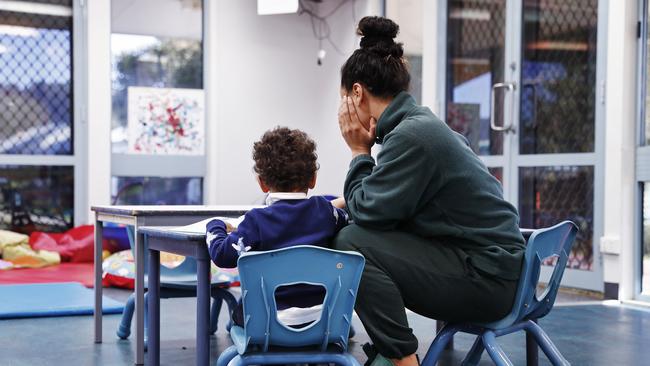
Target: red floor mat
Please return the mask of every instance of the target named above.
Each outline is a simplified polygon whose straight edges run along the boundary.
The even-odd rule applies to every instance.
[[[15,284],[46,283],[78,282],[89,288],[93,288],[93,263],[63,263],[59,265],[49,267],[33,269],[22,269],[0,270],[0,284]]]

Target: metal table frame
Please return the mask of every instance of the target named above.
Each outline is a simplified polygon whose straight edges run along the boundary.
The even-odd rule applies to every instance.
[[[136,356],[135,365],[144,365],[144,292],[145,288],[144,277],[144,238],[139,229],[144,226],[174,226],[185,225],[216,216],[237,217],[258,206],[92,206],[91,210],[95,212],[94,276],[95,303],[94,312],[94,325],[95,343],[102,343],[102,246],[103,222],[109,222],[134,226],[134,259],[136,271],[135,284],[135,322]]]
[[[148,302],[149,322],[147,331],[148,339],[148,365],[156,366],[160,365],[160,251],[164,251],[191,257],[197,259],[197,289],[196,342],[196,365],[208,366],[210,357],[210,302],[211,298],[210,275],[210,258],[205,240],[205,233],[184,232],[175,227],[144,227],[139,231],[148,238],[149,274]]]

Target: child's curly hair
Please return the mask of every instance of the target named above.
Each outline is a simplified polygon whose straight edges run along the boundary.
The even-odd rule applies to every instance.
[[[254,170],[265,184],[274,190],[282,192],[286,192],[308,190],[310,182],[318,169],[316,149],[316,144],[305,132],[279,126],[266,132],[259,141],[255,142],[253,146],[253,159],[255,163]]]

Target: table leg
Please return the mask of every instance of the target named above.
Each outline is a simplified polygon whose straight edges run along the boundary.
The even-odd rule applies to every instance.
[[[148,288],[147,298],[148,306],[148,365],[158,366],[160,363],[160,252],[155,250],[149,249]]]
[[[536,341],[533,335],[526,332],[526,362],[527,366],[538,366],[538,346]],[[532,320],[537,324],[537,319]]]
[[[95,213],[94,250],[94,293],[95,297],[94,306],[94,325],[95,343],[102,343],[102,317],[103,313],[102,304],[102,250],[103,244],[102,239],[103,235],[103,223],[99,221]]]
[[[197,260],[197,319],[196,360],[197,365],[205,366],[209,365],[210,339],[210,332],[209,328],[210,322],[210,261],[205,259]]]
[[[145,264],[144,241],[144,236],[139,233],[137,223],[134,228],[135,252],[135,266],[136,270],[135,285],[135,315],[136,325],[135,329],[136,345],[136,365],[144,365],[144,287]]]

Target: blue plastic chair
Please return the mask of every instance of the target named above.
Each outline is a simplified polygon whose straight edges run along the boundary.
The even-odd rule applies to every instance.
[[[434,366],[447,343],[451,340],[456,332],[463,332],[478,335],[470,351],[463,361],[462,365],[476,365],[480,360],[482,354],[485,349],[496,365],[513,365],[496,341],[496,337],[523,330],[533,335],[535,341],[541,348],[553,365],[570,365],[536,321],[549,313],[553,306],[573,243],[578,230],[576,225],[568,220],[552,227],[536,230],[532,233],[527,243],[524,261],[514,303],[511,312],[501,320],[489,323],[447,323],[437,335],[429,349],[422,363],[423,366]],[[540,297],[536,296],[536,291],[542,264],[545,260],[557,256],[557,262],[546,289]]]
[[[160,298],[172,298],[195,297],[196,293],[197,280],[196,276],[197,270],[197,264],[195,259],[187,256],[184,261],[177,267],[171,268],[160,266]],[[227,290],[228,283],[223,282],[213,279],[211,285],[211,295],[213,299],[211,309],[210,330],[213,335],[217,331],[218,319],[221,308],[223,302],[226,302],[231,314],[237,305],[237,298]],[[117,331],[117,336],[122,339],[128,338],[131,332],[131,326],[135,305],[135,294],[131,294],[128,299],[123,311],[122,318]],[[134,230],[132,226],[127,226],[127,232],[133,252],[134,234]],[[145,330],[147,326],[147,320],[148,298],[147,293],[145,293]],[[148,254],[148,245],[145,237],[144,247],[144,252]],[[145,259],[145,273],[147,273],[148,264]],[[230,329],[230,322],[227,328]]]
[[[335,363],[341,365],[359,366],[358,362],[347,352],[348,338],[357,291],[365,261],[362,255],[355,252],[344,252],[312,246],[296,246],[265,252],[249,252],[240,257],[238,263],[242,292],[244,327],[233,326],[230,333],[234,345],[225,350],[218,359],[217,366],[229,366],[256,364],[272,364]],[[276,289],[281,286],[301,283],[323,286],[326,290],[320,319],[302,328],[294,328],[284,325],[278,320],[274,294]]]

